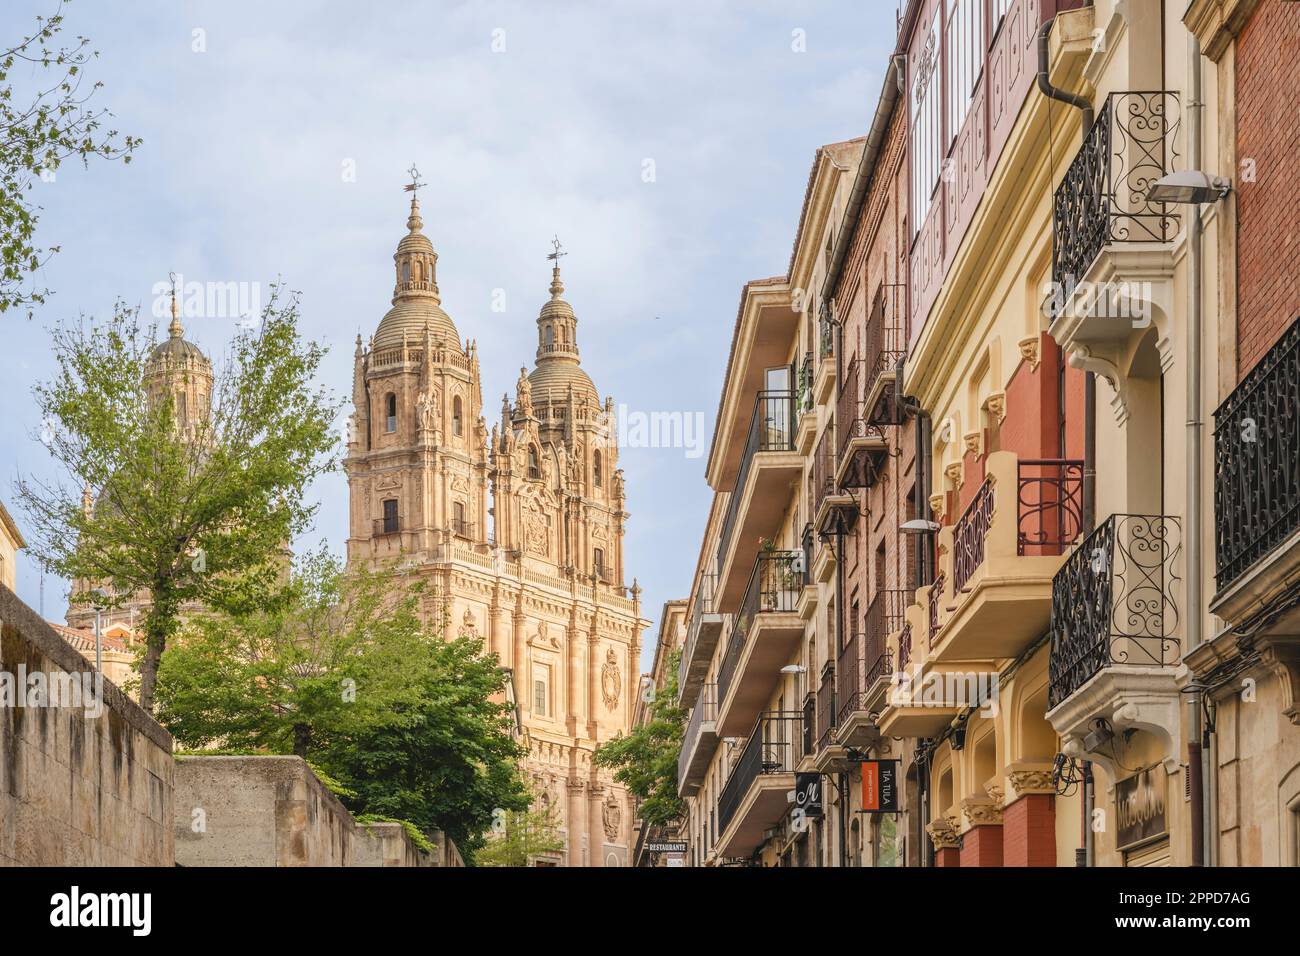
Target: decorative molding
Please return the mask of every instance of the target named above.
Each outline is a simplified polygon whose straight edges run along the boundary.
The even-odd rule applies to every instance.
[[[998,391],[990,394],[985,402],[985,408],[991,420],[999,425],[1005,420],[1006,414],[1006,397],[1005,392]]]
[[[926,830],[931,839],[933,845],[936,850],[959,848],[961,840],[957,828],[958,819],[951,817],[946,817],[926,825]]]
[[[1045,765],[1017,763],[1008,768],[1006,775],[1007,782],[1016,799],[1028,794],[1055,794],[1055,788],[1051,768]]]
[[[999,825],[1003,823],[1003,810],[1000,804],[987,797],[969,797],[961,800],[961,810],[970,826],[993,825]]]
[[[978,456],[981,450],[982,431],[976,430],[968,432],[963,435],[963,441],[966,453]]]
[[[1259,638],[1257,643],[1261,650],[1261,662],[1268,667],[1278,679],[1284,706],[1283,713],[1293,725],[1300,726],[1300,644],[1295,636],[1280,636],[1264,635]]]
[[[953,486],[959,488],[962,483],[962,479],[963,465],[961,461],[949,463],[944,469],[945,477],[951,482]]]
[[[942,493],[930,495],[928,501],[932,515],[939,516],[943,515],[946,509],[946,495]]]
[[[1018,344],[1020,352],[1024,361],[1029,364],[1031,371],[1037,372],[1040,362],[1039,347],[1040,349],[1040,338],[1037,334],[1020,340]]]

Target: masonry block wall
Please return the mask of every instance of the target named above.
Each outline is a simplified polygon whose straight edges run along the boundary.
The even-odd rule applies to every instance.
[[[119,689],[105,680],[102,685],[102,708],[82,698],[76,706],[25,706],[37,701],[23,692],[35,685],[17,676],[46,675],[38,680],[68,688],[72,677],[82,688],[94,669],[9,589],[0,584],[0,698],[0,866],[171,866],[174,862],[172,737]]]
[[[301,758],[290,756],[187,756],[177,759],[175,812],[176,862],[185,866],[322,866],[327,867],[380,866],[436,866],[440,861],[411,844],[400,824],[359,824],[333,793],[327,789]],[[442,854],[457,861],[445,865],[460,865],[453,846]]]
[[[1054,797],[1050,794],[1026,794],[1005,808],[1003,816],[1002,864],[1009,867],[1041,866],[1056,867],[1055,824]]]
[[[1236,132],[1238,169],[1223,171],[1233,177],[1237,217],[1238,376],[1246,375],[1300,313],[1300,180],[1294,174],[1300,150],[1300,125],[1296,122],[1295,91],[1300,88],[1300,58],[1297,54],[1297,39],[1300,35],[1300,4],[1289,0],[1262,0],[1236,40]]]

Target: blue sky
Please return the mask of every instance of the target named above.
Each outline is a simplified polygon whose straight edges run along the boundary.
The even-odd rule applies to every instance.
[[[400,2],[147,2],[106,4],[77,0],[66,7],[67,35],[87,34],[101,54],[89,76],[104,83],[95,100],[113,111],[116,127],[145,139],[133,163],[62,167],[54,182],[37,182],[40,245],[62,247],[39,278],[56,293],[32,321],[7,313],[0,369],[0,494],[11,506],[17,474],[51,474],[30,389],[53,372],[45,329],[77,315],[105,316],[116,298],[151,308],[154,287],[174,271],[190,281],[269,283],[278,277],[301,292],[305,334],[332,346],[322,377],[341,397],[349,394],[354,336],[369,336],[390,303],[392,249],[404,231],[406,168],[419,165],[424,225],[439,254],[438,279],[444,305],[463,336],[478,340],[489,424],[536,345],[534,318],[547,295],[549,239],[557,233],[565,245],[566,296],[578,314],[583,363],[600,391],[633,410],[700,412],[711,430],[741,284],[786,269],[813,152],[818,145],[865,134],[895,34],[894,0],[863,2]],[[687,594],[710,496],[703,479],[704,457],[653,447],[621,452],[628,493],[627,568],[643,587],[646,616],[657,621],[663,601]],[[346,482],[338,473],[315,486],[322,513],[304,545],[324,538],[340,551],[346,536]],[[0,41],[23,33],[55,0],[3,0]],[[191,320],[186,335],[215,356],[234,332],[234,318]],[[18,591],[32,607],[39,604],[40,576],[33,560],[19,557]],[[45,579],[45,616],[62,620],[67,583]],[[654,624],[645,635],[644,665],[653,655]],[[495,289],[505,290],[505,312],[491,310]]]

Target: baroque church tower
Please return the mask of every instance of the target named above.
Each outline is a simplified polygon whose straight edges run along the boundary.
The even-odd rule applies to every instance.
[[[398,567],[427,581],[424,613],[445,632],[478,636],[509,670],[520,735],[528,751],[523,769],[539,802],[553,810],[566,846],[539,865],[626,865],[633,809],[627,792],[591,761],[596,746],[633,725],[642,629],[638,588],[627,588],[623,564],[624,488],[611,426],[612,399],[603,402],[579,362],[576,312],[563,297],[557,244],[550,294],[538,314],[535,369],[521,369],[513,405],[504,395],[500,421],[489,430],[482,413],[479,355],[473,341],[463,341],[442,304],[436,280],[437,255],[423,229],[418,200],[413,197],[407,227],[394,255],[395,287],[391,306],[365,347],[359,335],[354,359],[353,410],[345,468],[350,490],[349,560],[373,567]]]

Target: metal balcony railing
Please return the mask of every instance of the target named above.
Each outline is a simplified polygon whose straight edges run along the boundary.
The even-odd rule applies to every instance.
[[[940,570],[934,579],[927,594],[928,640],[929,647],[934,648],[936,635],[939,628],[939,608],[943,597],[945,585],[945,572]]]
[[[836,328],[831,316],[831,312],[828,304],[823,302],[819,308],[818,317],[818,362],[834,359],[835,351]]]
[[[1226,589],[1252,565],[1292,536],[1300,525],[1300,360],[1300,319],[1296,320],[1215,411],[1215,521],[1216,587]]]
[[[835,477],[837,461],[837,453],[835,443],[834,422],[828,422],[814,450],[812,477],[813,514],[816,515],[826,497],[835,494]]]
[[[402,520],[401,516],[390,516],[373,520],[373,536],[377,537],[396,534],[400,533],[402,526]]]
[[[823,669],[819,686],[816,695],[816,721],[817,747],[819,751],[826,749],[831,743],[831,736],[836,724],[837,705],[836,690],[836,668],[828,661]]]
[[[803,733],[803,713],[797,712],[770,712],[760,717],[724,785],[718,801],[719,833],[725,832],[751,785],[761,776],[792,771],[802,755],[800,751]]]
[[[837,460],[842,463],[850,451],[850,444],[855,440],[874,438],[884,440],[884,433],[880,424],[872,419],[866,406],[864,363],[855,356],[848,364],[837,399],[835,419],[838,443]],[[842,480],[842,486],[850,488],[865,487],[869,482],[869,468],[865,462],[856,462]]]
[[[1176,663],[1180,655],[1179,642],[1174,635],[1179,617],[1174,592],[1178,579],[1175,565],[1181,549],[1181,525],[1177,517],[1115,514],[1096,528],[1072,553],[1053,579],[1049,673],[1049,709],[1066,699],[1101,670],[1112,665],[1162,666]]]
[[[1067,459],[1020,459],[1018,463],[1018,499],[1017,554],[1022,555],[1060,555],[1078,538],[1082,528],[1082,495],[1083,461]]]
[[[967,583],[984,560],[986,539],[995,505],[994,487],[991,481],[985,480],[955,525],[953,535],[953,575],[954,595],[962,593]]]
[[[898,638],[898,670],[905,671],[908,667],[911,661],[912,641],[912,631],[910,622],[906,622],[903,626]]]
[[[1128,91],[1109,94],[1054,196],[1053,225],[1053,280],[1059,288],[1072,289],[1085,277],[1103,247],[1112,242],[1168,242],[1177,234],[1179,218],[1176,206],[1147,200],[1147,191],[1156,180],[1175,169],[1179,123],[1177,94],[1166,91]]]
[[[470,539],[473,537],[474,524],[467,519],[461,518],[453,518],[451,522],[451,529],[453,534],[459,537]]]
[[[678,783],[684,778],[698,741],[703,723],[716,721],[718,704],[717,687],[716,683],[705,683],[702,688],[700,695],[693,708],[684,733],[678,761]]]
[[[876,593],[868,607],[860,628],[852,633],[840,655],[838,667],[838,719],[842,724],[852,712],[865,710],[867,695],[878,680],[893,673],[893,664],[886,640],[889,634],[899,630],[904,626],[906,609],[911,597],[910,593],[901,589],[886,589]]]
[[[773,390],[758,393],[734,488],[731,492],[721,528],[718,548],[719,568],[723,563],[722,558],[726,555],[735,526],[747,478],[755,455],[762,452],[794,450],[795,393],[789,390]]]
[[[749,634],[759,616],[766,613],[786,613],[796,611],[799,595],[803,588],[805,572],[802,568],[802,551],[765,551],[758,555],[729,639],[718,674],[719,700],[725,700]]]
[[[687,625],[687,634],[679,666],[679,687],[685,686],[690,663],[694,657],[699,638],[703,617],[716,612],[715,603],[715,594],[717,583],[717,572],[713,571],[700,574]]]
[[[806,352],[797,374],[796,405],[797,412],[801,415],[812,411],[815,407],[813,386],[814,374],[814,362],[812,350]]]

